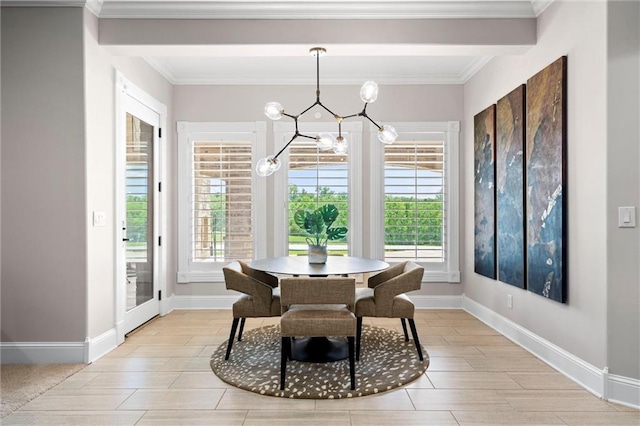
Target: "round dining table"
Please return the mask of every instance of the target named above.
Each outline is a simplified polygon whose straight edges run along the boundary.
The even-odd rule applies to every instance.
[[[256,260],[248,264],[251,268],[262,271],[272,273],[290,275],[302,275],[315,276],[356,274],[380,271],[389,267],[388,263],[378,260],[358,257],[346,256],[327,256],[327,262],[322,264],[309,263],[307,256],[283,256]]]
[[[388,268],[389,264],[379,260],[348,256],[328,256],[325,264],[309,264],[307,256],[286,256],[261,259],[251,262],[247,265],[254,269],[270,273],[298,276],[323,277],[332,275],[345,276],[349,274],[356,274],[374,272]],[[292,359],[305,362],[328,362],[337,361],[348,357],[348,343],[344,340],[325,337],[309,337],[293,339],[292,346]]]

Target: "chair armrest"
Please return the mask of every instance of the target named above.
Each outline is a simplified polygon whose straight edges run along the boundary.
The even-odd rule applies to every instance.
[[[404,270],[407,261],[399,264],[392,266],[377,274],[372,276],[368,279],[367,284],[369,288],[374,288],[380,284],[389,280],[401,274]]]
[[[256,279],[235,270],[227,268],[223,268],[225,278],[226,288],[232,290],[238,291],[252,297],[255,304],[266,309],[271,306],[271,302],[273,293],[273,287]]]
[[[393,304],[393,300],[395,296],[420,289],[424,272],[424,268],[420,267],[415,267],[383,283],[381,283],[374,288],[374,297],[377,314],[384,315],[391,312]]]
[[[243,273],[255,279],[256,280],[266,284],[273,288],[277,287],[279,282],[278,277],[277,277],[265,272],[256,270],[251,268],[246,264],[244,262],[238,261],[241,267]]]

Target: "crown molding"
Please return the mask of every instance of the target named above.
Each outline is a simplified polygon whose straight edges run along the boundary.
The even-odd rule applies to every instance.
[[[461,72],[459,76],[459,84],[464,84],[489,62],[494,56],[480,56],[476,58],[475,57],[474,61],[469,64],[466,69]]]
[[[244,75],[210,76],[184,78],[178,77],[160,61],[153,57],[142,58],[173,85],[315,85],[315,77],[307,75],[293,75],[249,76]],[[382,75],[384,74],[340,77],[323,76],[322,85],[359,85],[368,80],[375,80],[378,84],[393,85],[448,85],[463,84],[487,63],[492,57],[480,57],[466,68],[463,72],[457,75]]]
[[[554,0],[531,0],[532,5],[534,14],[537,18],[546,8],[552,4]]]
[[[255,1],[220,1],[216,0],[202,1],[110,1],[105,1],[100,12],[100,18],[205,19],[415,19],[440,18],[535,18],[534,10],[530,1],[516,0],[494,1],[481,0],[477,1],[464,0],[458,1],[445,0],[425,1],[375,1],[353,0],[349,1],[329,0],[321,2],[293,1],[274,0],[269,2]]]
[[[152,0],[146,1],[132,0],[4,0],[2,6],[41,7],[86,7],[99,18],[166,19],[178,18],[183,19],[415,19],[506,18],[533,18],[539,16],[554,0],[506,0],[502,1],[482,0],[407,0],[403,1],[383,0],[372,1],[358,0],[343,1],[337,0],[327,0],[320,3],[301,0],[288,1],[278,0],[268,2],[254,1],[206,0],[202,1]]]
[[[1,2],[3,7],[83,7],[87,4],[87,0],[7,0]]]

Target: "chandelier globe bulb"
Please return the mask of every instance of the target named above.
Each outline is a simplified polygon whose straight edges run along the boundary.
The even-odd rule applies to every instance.
[[[393,126],[385,124],[380,129],[378,132],[378,140],[384,144],[390,144],[394,143],[397,138],[398,134],[396,130]]]
[[[327,132],[320,132],[316,137],[316,142],[319,150],[324,151],[331,150],[334,145],[336,140],[335,136],[331,133]]]
[[[267,117],[273,120],[279,120],[283,115],[284,110],[281,104],[277,102],[268,102],[265,107],[264,112]]]
[[[360,90],[360,96],[362,101],[366,103],[373,103],[377,99],[378,93],[378,86],[376,82],[372,81],[366,81],[362,86]]]
[[[332,148],[333,148],[334,153],[339,154],[346,154],[348,150],[348,143],[347,139],[341,136],[338,136],[335,140],[335,141]]]
[[[281,166],[281,162],[272,155],[262,159],[257,162],[256,167],[256,173],[261,177],[265,177],[270,175],[279,170]]]

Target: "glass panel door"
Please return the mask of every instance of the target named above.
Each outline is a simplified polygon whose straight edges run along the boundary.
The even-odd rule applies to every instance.
[[[127,112],[126,117],[126,142],[125,199],[126,217],[124,238],[126,253],[126,273],[127,277],[126,304],[126,310],[128,311],[154,298],[154,243],[155,239],[154,232],[153,210],[154,202],[153,197],[154,180],[153,165],[154,127],[150,124]]]

